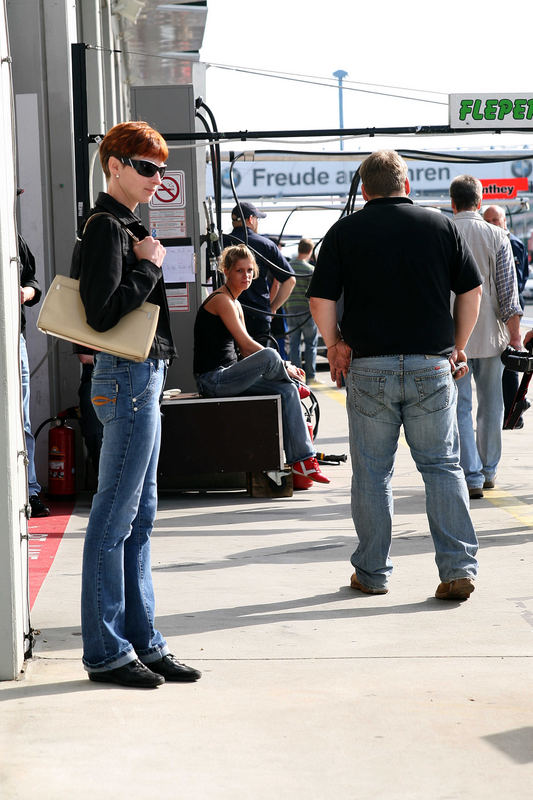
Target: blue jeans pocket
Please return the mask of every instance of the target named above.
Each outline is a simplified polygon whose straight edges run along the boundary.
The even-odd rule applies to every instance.
[[[152,399],[155,391],[158,391],[158,375],[153,362],[149,360],[133,367],[130,372],[132,383],[132,389],[134,393],[132,400],[135,411],[138,411],[148,404]]]
[[[116,380],[112,379],[95,379],[93,376],[91,387],[91,401],[97,417],[100,422],[104,424],[114,419],[116,415],[116,411],[118,392],[118,384]]]
[[[451,403],[452,385],[449,371],[435,372],[430,374],[415,376],[415,383],[418,394],[420,408],[429,413],[439,411],[448,407]]]
[[[384,407],[384,397],[385,379],[383,376],[371,375],[364,375],[360,373],[350,373],[351,386],[354,405],[359,412],[367,416],[372,417],[376,416]]]

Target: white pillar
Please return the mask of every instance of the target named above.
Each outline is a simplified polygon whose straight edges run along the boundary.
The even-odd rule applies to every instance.
[[[15,210],[14,137],[12,122],[12,87],[5,19],[6,15],[5,0],[0,0],[0,189],[2,200],[0,207],[0,680],[15,679],[23,666],[25,646],[25,636],[29,631],[29,614],[27,602],[27,525],[25,514],[27,487],[21,405],[19,339],[20,317],[19,270],[16,258]]]

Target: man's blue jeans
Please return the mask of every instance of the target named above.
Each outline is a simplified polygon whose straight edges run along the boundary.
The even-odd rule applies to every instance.
[[[467,484],[469,488],[481,488],[485,480],[494,480],[501,456],[504,407],[502,383],[503,365],[499,356],[483,358],[473,358],[468,361],[470,372],[458,382],[458,397],[457,412],[460,437],[460,462],[465,474]],[[475,382],[477,397],[476,431],[475,434],[472,414],[472,376]]]
[[[156,482],[161,424],[159,401],[166,374],[165,361],[151,359],[138,363],[99,352],[92,379],[92,402],[103,429],[103,436],[97,492],[93,500],[84,546],[82,576],[82,611],[83,661],[88,672],[118,668],[137,658],[148,664],[168,653],[166,642],[154,626],[155,608],[150,559],[150,538],[157,507],[157,487]]]
[[[459,442],[456,415],[456,388],[447,358],[421,355],[398,355],[353,359],[347,379],[348,411],[352,465],[352,514],[359,544],[351,559],[361,582],[369,587],[384,588],[392,571],[390,556],[393,509],[391,482],[401,425],[417,467],[425,483],[427,516],[436,553],[435,557],[441,581],[476,576],[478,543],[469,514],[469,499],[464,475],[459,463]]]
[[[37,480],[35,465],[35,440],[31,430],[30,411],[30,373],[28,356],[26,343],[24,335],[20,334],[20,341],[21,374],[22,396],[23,420],[27,454],[28,458],[27,472],[28,478],[28,493],[30,497],[39,494],[41,487]]]
[[[300,317],[289,317],[288,321],[292,332],[289,337],[290,343],[290,360],[295,366],[302,367],[301,361],[300,346],[302,337],[303,337],[305,348],[305,357],[304,355],[306,380],[309,381],[315,378],[316,372],[316,363],[318,336],[318,329],[312,317],[307,315]],[[297,330],[292,330],[298,326],[301,325]]]
[[[199,391],[207,397],[255,396],[268,395],[281,395],[283,435],[284,448],[288,465],[314,456],[314,450],[304,417],[297,387],[291,379],[279,354],[271,348],[265,348],[225,368],[221,368],[195,376]]]

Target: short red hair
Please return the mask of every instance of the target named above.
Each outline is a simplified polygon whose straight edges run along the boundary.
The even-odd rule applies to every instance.
[[[159,160],[166,161],[168,157],[168,148],[162,135],[143,121],[133,121],[117,124],[109,130],[101,142],[99,148],[100,161],[107,179],[111,176],[108,164],[110,156],[131,158],[138,156],[150,157]]]

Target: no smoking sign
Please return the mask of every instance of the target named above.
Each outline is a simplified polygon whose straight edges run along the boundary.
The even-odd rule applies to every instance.
[[[185,208],[185,173],[181,170],[175,171],[167,171],[160,185],[157,189],[149,203],[149,207],[158,209],[167,208],[172,209]]]

